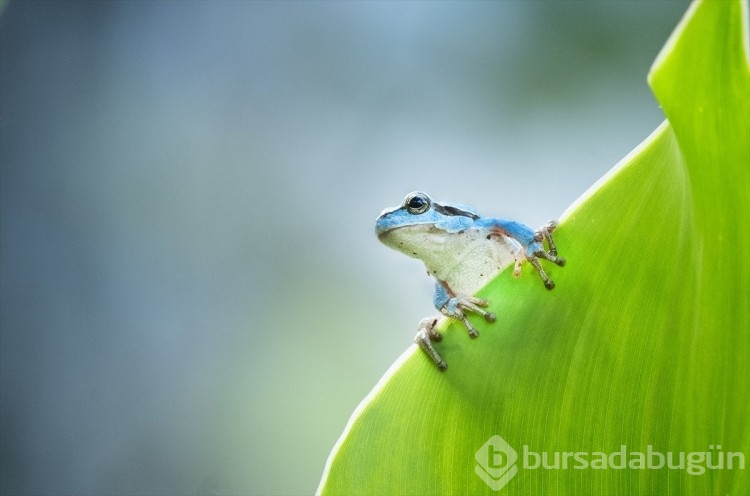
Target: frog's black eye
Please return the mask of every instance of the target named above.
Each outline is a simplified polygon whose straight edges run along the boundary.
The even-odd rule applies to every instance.
[[[408,212],[412,214],[417,215],[423,213],[429,209],[431,203],[430,198],[425,194],[420,192],[416,192],[407,196],[405,202],[405,206]]]

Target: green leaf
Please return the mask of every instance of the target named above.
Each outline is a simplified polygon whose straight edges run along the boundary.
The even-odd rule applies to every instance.
[[[412,346],[359,406],[330,456],[319,490],[323,495],[382,494],[495,494],[477,474],[475,453],[494,435],[499,435],[519,453],[517,472],[502,489],[504,494],[750,494],[750,468],[728,467],[729,451],[750,458],[750,215],[750,74],[747,51],[747,4],[736,1],[702,1],[692,5],[654,64],[649,80],[668,120],[569,209],[555,235],[560,254],[569,260],[564,269],[546,264],[558,287],[547,292],[529,265],[517,280],[506,270],[479,293],[488,299],[499,320],[492,325],[473,318],[482,335],[471,341],[461,327],[451,323],[437,347],[450,366],[445,373],[438,372],[430,360]],[[706,469],[706,460],[674,469],[575,469],[577,459],[568,457],[568,469],[531,468],[537,459],[523,452],[546,453],[551,464],[556,452],[585,452],[588,463],[596,459],[592,452],[618,453],[624,444],[626,463],[632,452],[673,454],[673,463],[679,463],[679,453],[711,453],[713,467],[723,456],[724,469]],[[497,461],[483,453],[478,460]]]

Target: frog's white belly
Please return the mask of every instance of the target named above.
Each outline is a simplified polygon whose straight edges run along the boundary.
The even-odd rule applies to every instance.
[[[522,253],[520,245],[510,238],[494,235],[489,239],[487,230],[470,228],[464,231],[447,235],[445,231],[426,225],[416,225],[393,229],[382,240],[392,247],[410,256],[423,261],[429,273],[441,281],[445,281],[454,293],[472,294],[485,285],[502,270],[515,261],[516,257]]]

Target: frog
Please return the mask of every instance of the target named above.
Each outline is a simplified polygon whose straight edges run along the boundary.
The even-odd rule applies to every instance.
[[[387,246],[423,262],[428,275],[435,278],[433,303],[443,316],[460,321],[466,329],[470,338],[477,338],[479,333],[466,316],[471,312],[491,323],[496,321],[496,315],[486,310],[489,300],[472,296],[508,266],[514,264],[513,275],[519,278],[523,262],[528,261],[539,275],[545,288],[551,291],[556,286],[540,264],[540,259],[565,267],[566,259],[559,256],[552,235],[559,223],[553,219],[536,230],[520,222],[503,218],[483,216],[470,206],[435,201],[424,192],[415,191],[406,195],[400,206],[384,209],[376,219],[375,229],[378,239]],[[419,321],[415,343],[429,356],[440,371],[447,370],[447,364],[432,344],[441,340],[442,336],[437,330],[439,318],[429,317]]]

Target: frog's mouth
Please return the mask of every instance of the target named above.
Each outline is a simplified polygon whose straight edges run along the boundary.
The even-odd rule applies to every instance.
[[[391,228],[377,229],[377,235],[378,239],[385,244],[390,244],[393,237],[394,232],[398,230],[398,227],[389,227]]]
[[[417,256],[417,252],[423,250],[425,245],[430,246],[442,245],[445,241],[445,237],[441,231],[436,229],[431,224],[417,224],[406,226],[394,226],[378,232],[378,239],[385,245],[402,252],[410,256]]]

